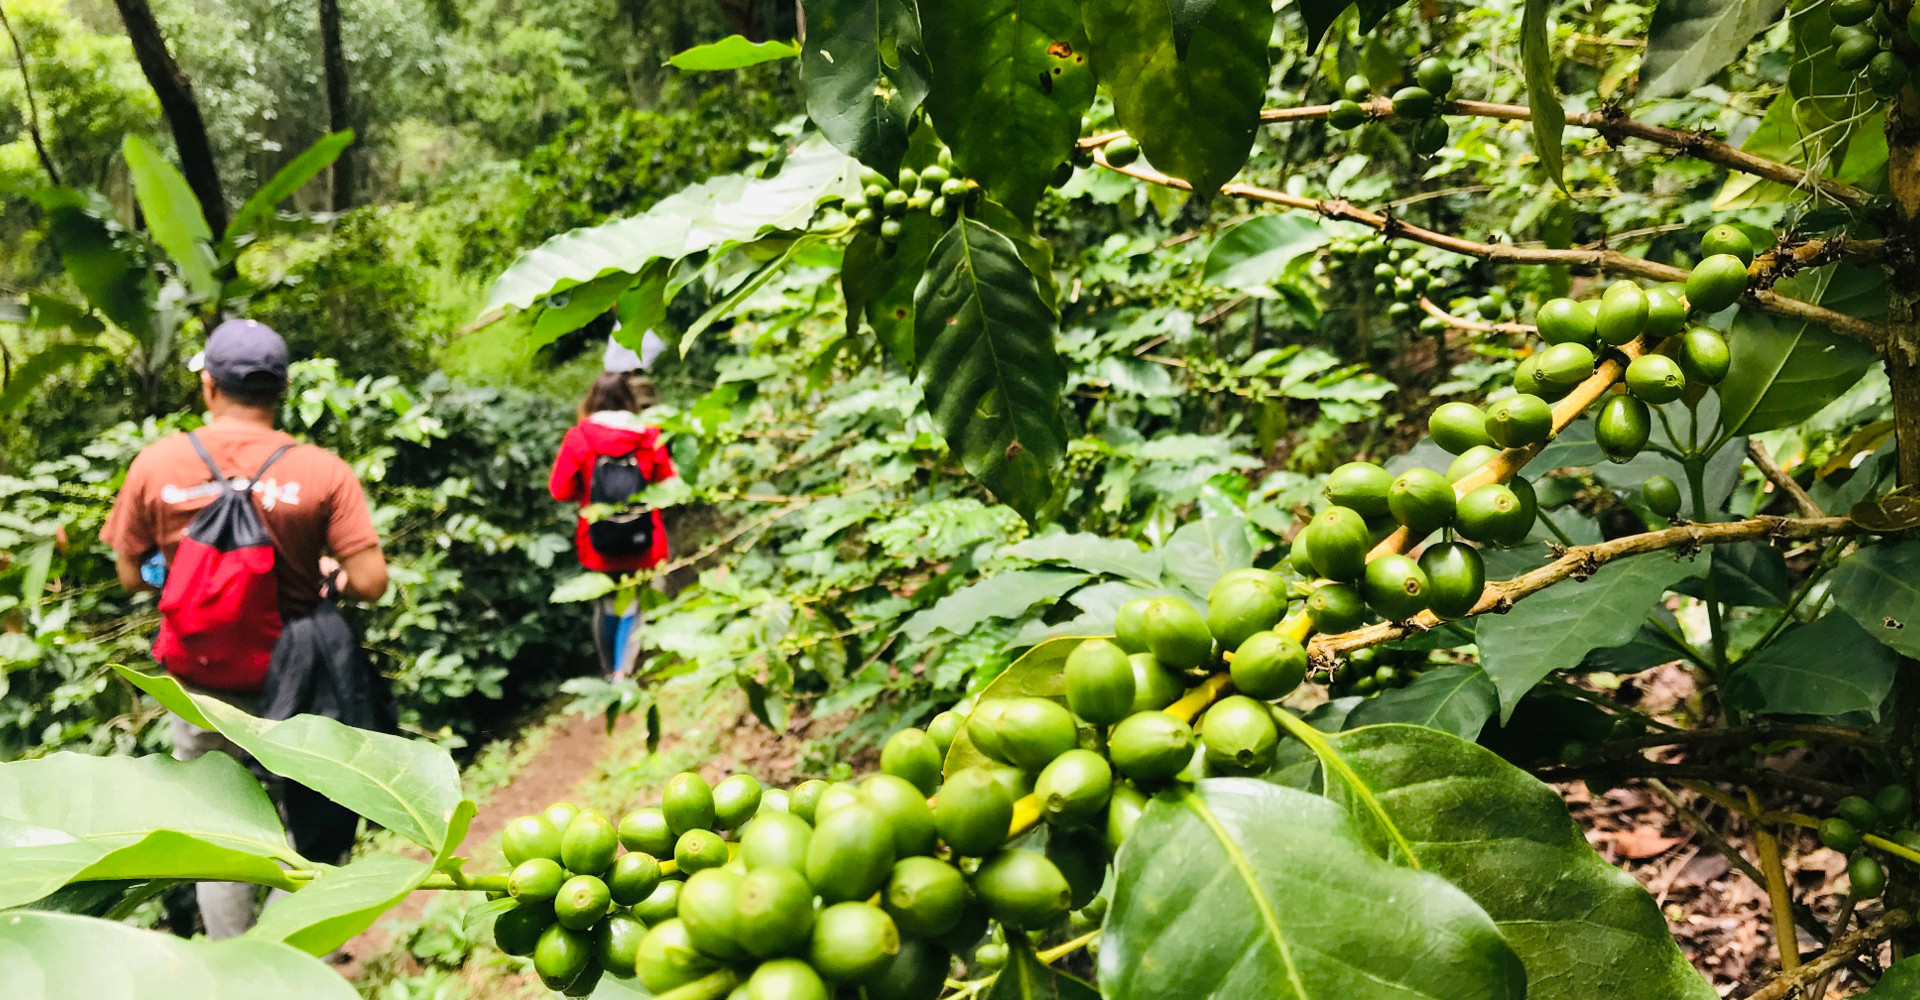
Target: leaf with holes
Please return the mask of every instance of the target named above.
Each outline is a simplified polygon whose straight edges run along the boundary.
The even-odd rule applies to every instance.
[[[1535,150],[1550,179],[1564,192],[1562,136],[1565,124],[1565,113],[1556,92],[1550,20],[1553,5],[1548,0],[1525,0],[1521,31],[1521,59],[1531,116],[1533,142]]]
[[[1777,20],[1787,0],[1664,0],[1655,6],[1640,70],[1639,98],[1650,99],[1686,94],[1709,81],[1738,56],[1758,33]]]
[[[1099,983],[1107,1000],[1160,1000],[1167,997],[1255,997],[1300,1000],[1340,997],[1421,997],[1430,1000],[1516,1000],[1527,992],[1519,960],[1486,913],[1459,890],[1433,874],[1391,864],[1374,853],[1339,805],[1318,796],[1253,779],[1210,779],[1154,797],[1116,857],[1115,888],[1098,955]]]
[[[1391,849],[1378,824],[1391,822],[1396,830],[1394,851],[1406,846],[1421,869],[1445,878],[1485,910],[1525,965],[1528,1000],[1586,1000],[1601,995],[1711,1000],[1717,995],[1679,950],[1653,897],[1630,876],[1601,858],[1589,845],[1557,792],[1484,748],[1436,729],[1402,725],[1373,725],[1326,737],[1344,765],[1344,779],[1329,779],[1329,796],[1346,803],[1355,823],[1383,853]]]
[[[1054,476],[1065,454],[1066,430],[1060,407],[1066,372],[1053,344],[1056,321],[1011,239],[976,221],[963,218],[936,243],[915,296],[915,354],[929,412],[962,466],[998,498],[1031,522],[1055,497]]]
[[[933,72],[926,107],[941,138],[947,142],[960,172],[980,182],[989,194],[1023,220],[1028,219],[1056,169],[1069,156],[1096,88],[1077,0],[924,0],[919,5],[925,47]]]
[[[928,92],[928,79],[913,48],[912,13],[901,0],[803,0],[807,33],[801,53],[802,79],[808,115],[834,146],[888,177],[897,175],[908,144],[907,123]]]
[[[1831,576],[1830,587],[1836,606],[1848,614],[1881,643],[1908,657],[1920,657],[1920,541],[1883,541],[1868,545],[1842,559]]]
[[[1246,162],[1257,129],[1269,70],[1268,44],[1273,31],[1273,10],[1268,0],[1217,0],[1192,27],[1184,56],[1177,45],[1175,16],[1166,0],[1086,0],[1082,9],[1097,74],[1111,92],[1119,123],[1136,138],[1153,167],[1190,182],[1196,191],[1211,192],[1233,177]]]

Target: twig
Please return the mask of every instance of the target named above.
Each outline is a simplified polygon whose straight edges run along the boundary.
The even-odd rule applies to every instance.
[[[1793,970],[1785,971],[1766,986],[1749,995],[1745,1000],[1785,1000],[1806,984],[1850,961],[1868,946],[1879,942],[1913,923],[1913,914],[1905,909],[1890,909],[1878,919],[1838,939],[1819,956]]]
[[[1502,322],[1492,323],[1455,316],[1447,312],[1425,296],[1420,296],[1419,306],[1430,315],[1443,320],[1450,328],[1479,332],[1533,335],[1538,331],[1536,326],[1514,322]]]
[[[1573,547],[1553,562],[1508,581],[1489,583],[1481,600],[1469,614],[1504,611],[1523,598],[1569,578],[1584,578],[1606,563],[1626,557],[1664,550],[1765,539],[1796,539],[1830,537],[1857,533],[1861,530],[1847,518],[1835,517],[1801,519],[1765,516],[1742,521],[1715,523],[1694,523],[1631,535],[1593,545]],[[1440,621],[1428,611],[1407,621],[1378,623],[1342,633],[1315,636],[1310,647],[1315,659],[1325,663],[1341,653],[1432,630]]]
[[[0,25],[11,39],[22,80],[29,113],[27,121],[28,128],[35,150],[43,168],[54,186],[62,185],[63,181],[51,157],[39,125],[40,113],[33,84],[30,77],[27,58],[21,41],[5,12],[4,5],[0,5]]]
[[[1830,938],[1841,936],[1849,925],[1856,909],[1857,901],[1855,893],[1850,888],[1844,898],[1842,908],[1835,918],[1830,931]],[[1829,971],[1818,979],[1806,992],[1806,996],[1812,1000],[1819,1000],[1824,997],[1834,972]]]
[[[1754,823],[1752,829],[1756,847],[1766,879],[1764,883],[1770,902],[1770,913],[1783,973],[1791,973],[1801,966],[1795,927],[1792,918],[1791,901],[1777,841],[1766,823]],[[1762,811],[1756,794],[1748,787],[1746,794],[1750,807],[1757,813]]]
[[[1644,782],[1675,811],[1677,817],[1700,834],[1733,866],[1758,886],[1765,887],[1765,879],[1761,872],[1756,868],[1702,816],[1683,801],[1663,782],[1656,778],[1647,778]]]
[[[1877,750],[1883,747],[1882,741],[1862,731],[1833,726],[1768,722],[1748,726],[1661,733],[1612,741],[1595,746],[1600,758],[1604,759],[1616,751],[1628,751],[1674,745],[1730,744],[1737,745],[1769,740],[1796,739],[1844,743],[1866,750]]]
[[[1852,792],[1848,786],[1774,769],[1729,767],[1725,765],[1667,763],[1637,759],[1574,767],[1564,765],[1533,768],[1532,773],[1542,781],[1557,782],[1595,778],[1611,781],[1629,779],[1662,778],[1688,784],[1709,781],[1734,781],[1772,786],[1782,790],[1834,801]]]
[[[1549,264],[1590,267],[1608,273],[1632,275],[1662,282],[1684,282],[1691,272],[1612,250],[1524,248],[1508,244],[1482,243],[1424,228],[1395,217],[1360,209],[1344,199],[1320,200],[1238,182],[1223,185],[1219,190],[1224,195],[1275,204],[1291,209],[1316,212],[1324,218],[1355,223],[1378,231],[1390,238],[1401,238],[1494,263]],[[1750,288],[1745,296],[1765,312],[1824,325],[1883,351],[1889,337],[1886,326],[1797,299],[1782,296],[1770,290]],[[1142,181],[1182,190],[1191,190],[1190,183],[1137,162],[1123,167],[1111,165],[1101,148],[1095,148],[1095,162],[1108,169]],[[1084,145],[1098,140],[1111,141],[1109,133],[1083,140]]]
[[[1824,513],[1805,491],[1771,456],[1763,444],[1757,438],[1749,438],[1747,448],[1749,457],[1769,481],[1785,493],[1806,517],[1823,517]]]

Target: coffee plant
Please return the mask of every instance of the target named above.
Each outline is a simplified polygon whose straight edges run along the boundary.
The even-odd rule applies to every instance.
[[[629,337],[659,324],[683,292],[705,305],[681,336],[684,352],[791,271],[837,268],[847,364],[913,373],[928,424],[978,485],[1034,527],[1081,513],[1067,482],[1106,443],[1074,438],[1064,313],[1082,286],[1056,272],[1051,198],[1116,183],[1169,221],[1229,202],[1248,215],[1216,240],[1207,275],[1241,282],[1268,256],[1266,288],[1302,259],[1352,313],[1378,313],[1443,354],[1464,343],[1488,364],[1429,418],[1413,450],[1388,462],[1341,461],[1324,477],[1239,499],[1202,492],[1199,518],[1152,547],[1087,533],[1034,535],[1031,558],[1074,568],[1074,617],[1039,621],[991,655],[1020,654],[971,697],[885,741],[876,776],[768,789],[753,775],[674,777],[653,805],[614,819],[561,803],[510,825],[499,875],[468,874],[456,851],[474,812],[441,750],[305,718],[266,723],[131,669],[121,674],[165,705],[424,849],[425,859],[373,853],[337,869],[294,856],[258,785],[232,761],[58,756],[0,766],[0,907],[0,947],[0,956],[78,996],[141,978],[272,981],[280,996],[343,995],[347,988],[315,961],[417,888],[488,893],[494,940],[562,994],[694,999],[995,997],[1713,997],[1645,889],[1596,854],[1547,780],[1669,778],[1749,823],[1757,865],[1726,847],[1766,890],[1781,972],[1750,997],[1817,996],[1843,967],[1890,998],[1920,975],[1907,953],[1920,881],[1912,809],[1920,697],[1915,681],[1920,459],[1919,96],[1906,79],[1920,48],[1920,7],[1897,0],[1660,4],[1648,24],[1636,93],[1645,101],[1699,89],[1757,45],[1786,78],[1758,127],[1738,148],[1702,130],[1633,119],[1619,103],[1568,111],[1554,4],[1524,0],[1516,47],[1527,104],[1472,100],[1482,54],[1442,57],[1426,24],[1410,60],[1379,41],[1419,15],[1396,4],[1308,0],[1276,15],[1268,2],[809,0],[800,56],[809,127],[768,171],[699,183],[636,216],[564,234],[528,253],[496,281],[485,315],[527,314],[526,340],[546,343],[613,308]],[[1462,235],[1276,177],[1239,180],[1269,125],[1318,148],[1397,149],[1417,163],[1488,155],[1483,128],[1524,122],[1532,149],[1517,166],[1538,189],[1537,241]],[[1569,155],[1569,132],[1660,152],[1659,170],[1681,179],[1726,172],[1711,211],[1743,213],[1734,225],[1688,217],[1663,255],[1571,242],[1569,218],[1596,199],[1637,197]],[[187,879],[244,880],[291,891],[239,942],[176,943],[106,920]],[[1679,661],[1715,709],[1681,729],[1606,697],[1603,679]],[[1816,921],[1782,868],[1782,839],[1805,831],[1847,858],[1847,898],[1837,922]],[[1266,377],[1302,355],[1277,351],[1237,370],[1193,368],[1194,385],[1267,403]],[[1773,459],[1784,430],[1819,458],[1810,486]],[[1019,594],[1005,573],[961,590],[983,605]],[[1267,107],[1275,69],[1293,73],[1301,103]],[[1843,762],[1818,774],[1788,747]],[[646,574],[587,586],[638,590]]]

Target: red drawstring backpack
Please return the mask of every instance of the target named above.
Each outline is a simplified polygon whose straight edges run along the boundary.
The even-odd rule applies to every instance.
[[[292,445],[279,447],[250,480],[227,479],[202,443],[189,431],[189,441],[224,489],[191,520],[170,564],[160,603],[161,625],[153,650],[156,659],[176,678],[201,687],[250,693],[263,685],[283,623],[278,607],[274,548],[251,498],[252,487]]]

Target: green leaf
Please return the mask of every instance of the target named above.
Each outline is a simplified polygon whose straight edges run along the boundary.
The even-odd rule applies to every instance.
[[[863,317],[887,351],[910,370],[914,361],[914,291],[925,269],[934,240],[933,219],[925,213],[910,213],[903,219],[901,238],[889,243],[870,233],[858,233],[848,244],[841,273],[849,334],[855,331]]]
[[[261,720],[214,698],[187,693],[172,676],[143,674],[116,664],[113,668],[170,710],[197,725],[217,730],[256,758],[269,771],[298,782],[415,843],[438,853],[443,848],[463,798],[457,767],[445,750],[429,742],[358,729],[321,716],[300,715],[284,721]]]
[[[1591,649],[1616,647],[1633,639],[1654,603],[1676,582],[1701,571],[1702,565],[1677,560],[1665,553],[1652,553],[1607,563],[1586,581],[1567,581],[1525,598],[1504,615],[1484,616],[1475,632],[1485,670],[1499,691],[1503,722],[1510,717],[1519,700],[1545,676],[1578,665]]]
[[[618,586],[617,582],[607,574],[595,572],[587,572],[568,579],[555,587],[550,598],[550,603],[576,603],[596,600],[613,592]]]
[[[795,44],[776,40],[753,42],[738,34],[732,34],[716,42],[689,48],[668,58],[668,65],[684,71],[704,71],[731,70],[799,56],[801,51]]]
[[[1909,540],[1894,542],[1885,540],[1864,546],[1840,561],[1828,584],[1837,608],[1849,614],[1882,644],[1906,656],[1920,658],[1920,541]]]
[[[1729,373],[1719,388],[1722,426],[1738,433],[1752,433],[1790,426],[1804,420],[1854,386],[1879,357],[1868,346],[1816,324],[1785,319],[1753,309],[1738,310],[1729,339],[1732,355]],[[1834,265],[1776,283],[1780,294],[1815,302],[1832,309],[1871,319],[1884,314],[1885,279],[1879,272],[1843,265]]]
[[[242,236],[252,234],[260,223],[271,218],[279,204],[292,195],[335,162],[355,140],[355,130],[345,129],[323,137],[279,169],[269,181],[248,198],[228,224],[222,238],[223,252],[231,252]]]
[[[804,258],[808,251],[826,244],[825,238],[812,234],[806,234],[791,242],[784,252],[772,261],[762,266],[747,279],[700,315],[679,337],[679,349],[683,358],[697,337],[714,323],[730,315],[797,258]]]
[[[300,863],[262,786],[230,756],[215,753],[187,763],[167,757],[100,757],[58,752],[48,757],[0,765],[0,909],[37,900],[69,882],[132,878],[213,878],[289,886],[279,862]]]
[[[1787,630],[1740,665],[1726,685],[1728,703],[1754,713],[1830,716],[1862,711],[1877,720],[1898,669],[1898,656],[1888,647],[1871,641],[1862,626],[1847,614],[1831,613],[1813,623]]]
[[[89,344],[57,343],[48,345],[13,369],[4,386],[0,386],[0,415],[4,415],[27,403],[36,389],[63,370],[90,356],[104,353],[104,348]]]
[[[1870,989],[1854,998],[1854,1000],[1912,1000],[1920,995],[1920,956],[1909,956],[1888,967],[1878,982]]]
[[[1435,1000],[1519,998],[1528,992],[1520,963],[1488,916],[1464,894],[1433,874],[1390,864],[1373,853],[1339,806],[1319,796],[1251,779],[1211,779],[1155,797],[1116,857],[1115,890],[1098,957],[1100,990],[1108,1000],[1161,1000],[1168,997],[1255,997],[1295,1000],[1346,997],[1417,997]]]
[[[1825,3],[1802,3],[1793,13],[1793,51],[1785,89],[1773,100],[1755,131],[1740,145],[1743,151],[1819,173],[1829,174],[1844,158],[1853,138],[1867,128],[1880,128],[1867,119],[1850,126],[1841,123],[1855,121],[1861,102],[1873,100],[1870,90],[1859,86],[1861,75],[1841,70],[1833,58],[1832,23]],[[1805,191],[1742,173],[1731,173],[1710,207],[1717,212],[1798,201],[1806,197]]]
[[[1460,664],[1422,673],[1405,687],[1386,691],[1363,701],[1348,715],[1343,729],[1387,723],[1406,723],[1440,730],[1467,740],[1477,739],[1486,722],[1499,707],[1499,692],[1478,664]]]
[[[1298,5],[1306,24],[1310,49],[1316,49],[1324,42],[1328,29],[1349,9],[1358,8],[1354,26],[1361,35],[1366,35],[1391,11],[1405,5],[1408,0],[1360,0],[1357,4],[1352,0],[1300,0]],[[1396,56],[1394,67],[1398,72],[1399,64]]]
[[[801,53],[803,86],[808,115],[834,146],[888,177],[897,176],[908,145],[907,124],[927,94],[928,80],[913,47],[912,13],[901,0],[803,0],[807,33]]]
[[[1217,0],[1192,29],[1184,57],[1178,50],[1174,17],[1167,0],[1084,0],[1081,14],[1091,43],[1094,69],[1111,93],[1120,124],[1139,141],[1142,151],[1157,169],[1189,181],[1197,192],[1210,193],[1232,178],[1246,162],[1256,132],[1269,71],[1268,45],[1273,33],[1273,10],[1268,0]]]
[[[5,969],[10,1000],[69,1000],[83,997],[122,1000],[263,1000],[357,1000],[351,983],[328,965],[285,945],[243,937],[221,941],[188,940],[111,921],[73,915],[14,910],[0,915],[0,969]]]
[[[1753,37],[1777,19],[1786,5],[1786,0],[1662,0],[1655,7],[1640,71],[1639,98],[1648,99],[1683,95],[1706,83],[1741,54]]]
[[[282,942],[317,956],[324,956],[367,928],[419,886],[433,870],[432,864],[388,854],[371,854],[342,867],[325,869],[311,884],[269,904],[247,936],[259,940]]]
[[[1327,242],[1330,233],[1318,221],[1302,215],[1290,213],[1261,216],[1231,228],[1221,235],[1207,256],[1203,274],[1208,283],[1267,297],[1274,295],[1271,286],[1281,278],[1295,261],[1316,251]]]
[[[963,218],[936,243],[915,296],[915,354],[929,413],[964,468],[1001,500],[1031,522],[1055,496],[1053,477],[1065,455],[1066,428],[1060,410],[1066,370],[1054,348],[1055,319],[1011,239],[976,221]]]
[[[1122,538],[1107,538],[1096,534],[1055,532],[1031,538],[999,550],[1000,557],[1040,562],[1059,562],[1093,573],[1100,573],[1132,579],[1150,585],[1159,585],[1162,561],[1159,553],[1144,549],[1136,542]]]
[[[1044,601],[1051,603],[1089,579],[1089,574],[1046,569],[1022,569],[1002,572],[957,590],[909,618],[900,627],[909,638],[921,639],[940,628],[956,635],[965,635],[974,628],[992,618],[1016,618],[1025,614],[1029,608]]]
[[[1023,220],[1028,220],[1057,167],[1071,155],[1083,115],[1091,104],[1096,89],[1077,0],[923,0],[919,4],[923,38],[932,72],[926,107],[941,138],[949,144],[959,172],[979,181],[990,195]]]
[[[1329,782],[1329,795],[1346,802],[1359,827],[1378,838],[1370,824],[1377,804],[1410,844],[1420,867],[1449,881],[1483,908],[1525,965],[1528,1000],[1587,1000],[1599,996],[1713,1000],[1717,995],[1679,950],[1655,901],[1633,878],[1594,853],[1557,792],[1484,748],[1435,729],[1389,724],[1350,730],[1328,738],[1371,795],[1363,804],[1341,782]]]
[[[128,133],[123,142],[123,153],[134,184],[135,194],[153,237],[178,265],[190,289],[200,298],[213,299],[219,294],[219,283],[214,274],[216,263],[210,244],[213,238],[198,200],[182,175],[158,150],[138,135]]]
[[[541,309],[530,333],[523,339],[522,348],[527,351],[536,350],[579,328],[615,307],[622,295],[630,289],[636,276],[623,272],[617,272],[556,293],[557,305],[550,302]]]
[[[1550,21],[1552,6],[1549,0],[1525,0],[1521,31],[1521,61],[1531,114],[1531,124],[1534,148],[1550,178],[1563,192],[1567,191],[1563,174],[1562,136],[1565,124],[1565,113],[1555,89],[1555,74]]]
[[[153,308],[158,285],[139,244],[129,238],[113,218],[113,206],[96,193],[63,188],[50,188],[33,192],[32,198],[48,216],[48,233],[66,271],[87,301],[117,326],[144,343],[153,336]]]
[[[1008,940],[1009,953],[1007,963],[997,975],[991,988],[984,994],[985,1000],[1100,1000],[1100,993],[1084,982],[1040,962],[1031,945],[1016,935]]]
[[[87,306],[68,302],[57,297],[40,293],[30,293],[27,298],[28,309],[27,326],[36,329],[68,329],[77,334],[90,335],[100,333],[105,327],[91,312]]]
[[[713,251],[749,242],[768,232],[797,230],[807,225],[820,198],[828,192],[849,190],[855,165],[826,142],[814,137],[797,145],[772,177],[729,174],[682,189],[640,214],[566,232],[521,255],[495,281],[480,316],[501,309],[527,309],[548,295],[615,273],[638,275],[654,261],[677,260],[698,252]]]
[[[1716,600],[1727,604],[1765,608],[1784,608],[1792,595],[1787,565],[1781,552],[1768,543],[1756,541],[1713,546],[1710,551],[1711,577],[1714,583]],[[1704,599],[1706,575],[1674,585],[1675,592]]]
[[[975,701],[976,705],[990,700],[1021,697],[1042,697],[1065,703],[1064,667],[1066,658],[1087,637],[1059,637],[1039,643],[1013,662],[983,690]],[[951,775],[966,767],[994,765],[992,761],[974,747],[963,726],[951,745],[945,763],[944,774]]]
[[[1201,519],[1177,529],[1162,548],[1164,575],[1171,581],[1176,581],[1197,594],[1206,594],[1220,577],[1231,571],[1251,566],[1253,553],[1244,518],[1237,509],[1225,503],[1209,507]]]

